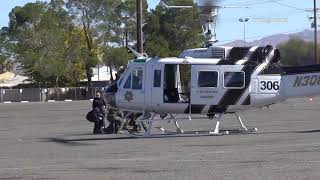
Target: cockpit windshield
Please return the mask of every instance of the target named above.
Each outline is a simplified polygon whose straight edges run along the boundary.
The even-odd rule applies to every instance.
[[[123,80],[125,75],[128,70],[128,66],[123,73],[121,75],[120,79],[118,81],[117,85],[120,86]]]

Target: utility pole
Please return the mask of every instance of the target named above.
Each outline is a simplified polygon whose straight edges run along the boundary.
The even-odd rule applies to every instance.
[[[142,29],[142,0],[136,0],[136,8],[137,12],[136,16],[137,20],[137,52],[139,53],[143,53],[143,46]]]
[[[314,52],[315,62],[316,64],[320,64],[319,60],[318,62],[317,53],[317,11],[316,4],[316,0],[314,0]]]

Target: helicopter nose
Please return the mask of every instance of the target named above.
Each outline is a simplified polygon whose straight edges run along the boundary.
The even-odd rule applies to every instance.
[[[106,90],[105,93],[106,104],[107,102],[110,106],[115,107],[116,107],[116,94],[118,90],[117,86],[117,82],[112,83]]]
[[[116,103],[115,96],[116,93],[105,93],[105,95],[106,103],[112,107],[116,107]]]

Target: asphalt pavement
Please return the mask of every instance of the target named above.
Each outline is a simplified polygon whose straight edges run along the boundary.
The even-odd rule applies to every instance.
[[[92,135],[93,125],[84,119],[86,114],[90,109],[91,101],[24,103],[0,104],[0,179],[114,179],[118,180],[127,179],[141,180],[166,179],[178,180],[227,179],[253,180],[262,179],[291,179],[320,179],[320,96],[311,101],[307,98],[294,99],[262,109],[252,110],[240,113],[247,127],[259,129],[256,133],[244,134],[234,134],[219,136],[213,136],[203,135],[199,136],[189,135],[152,138],[133,138],[126,135]],[[216,121],[200,120],[181,122],[181,126],[185,131],[192,130],[206,130],[214,127]],[[231,129],[239,127],[234,115],[225,115],[221,126],[226,129]],[[163,122],[164,127],[170,130],[174,130],[173,123]],[[152,132],[161,133],[155,127]],[[157,122],[154,127],[161,126]]]

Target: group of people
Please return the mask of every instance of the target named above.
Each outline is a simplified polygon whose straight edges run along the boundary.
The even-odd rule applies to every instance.
[[[123,130],[128,130],[129,126],[133,127],[129,130],[135,131],[139,131],[140,129],[138,125],[136,125],[135,120],[137,116],[135,114],[131,114],[127,117],[128,121],[124,119],[124,115],[125,114],[120,111],[113,108],[107,108],[106,102],[104,100],[99,92],[97,92],[92,104],[92,109],[86,116],[87,120],[94,123],[93,134],[99,134],[103,133],[112,134],[114,133],[119,134],[124,134]],[[108,126],[106,128],[106,124],[105,120],[106,118],[108,122]]]

